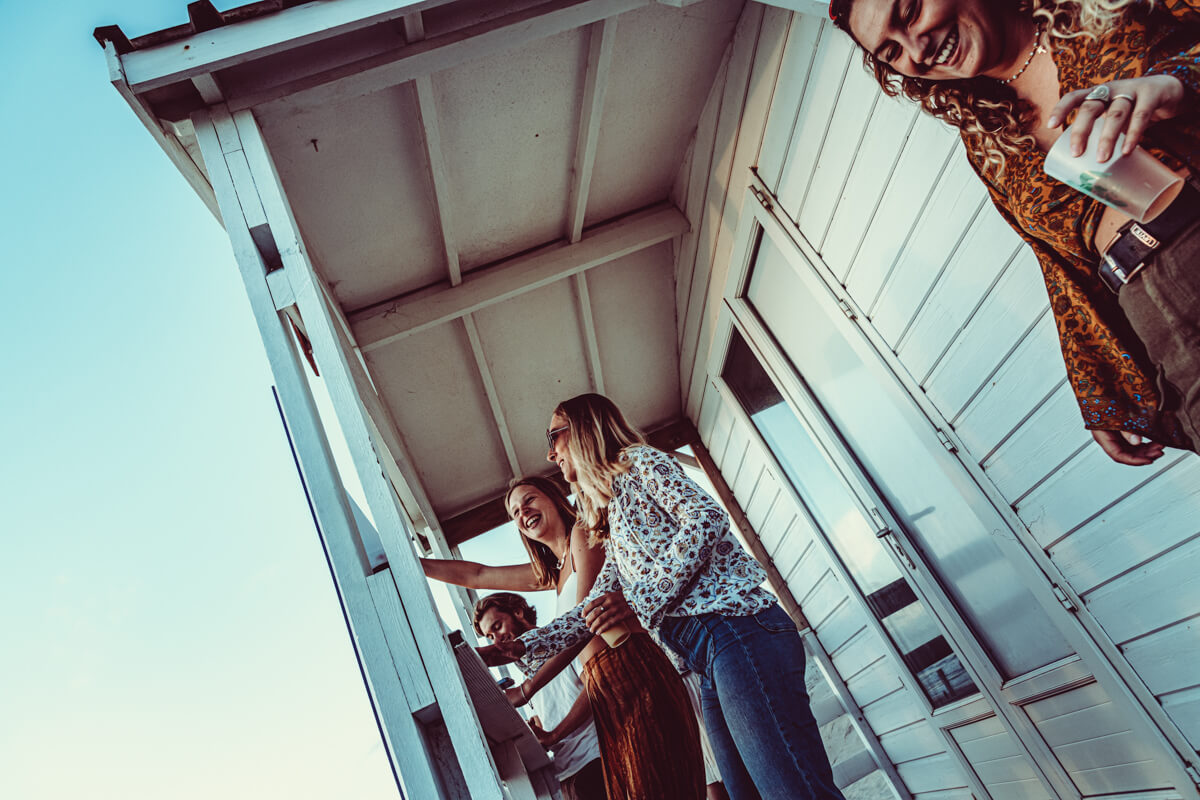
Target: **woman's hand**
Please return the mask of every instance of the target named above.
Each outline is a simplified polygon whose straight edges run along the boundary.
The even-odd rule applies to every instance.
[[[1103,119],[1103,125],[1097,147],[1097,158],[1102,164],[1112,156],[1118,134],[1125,133],[1122,154],[1128,154],[1137,146],[1146,129],[1152,122],[1172,118],[1179,113],[1185,94],[1185,87],[1179,79],[1168,75],[1153,75],[1136,78],[1110,81],[1106,84],[1111,92],[1108,101],[1086,99],[1095,86],[1064,94],[1046,121],[1047,128],[1055,128],[1062,124],[1073,110],[1078,110],[1071,128],[1071,152],[1074,157],[1083,153],[1097,119]]]
[[[525,654],[525,644],[519,640],[515,639],[507,642],[498,642],[491,645],[476,648],[478,654],[487,666],[498,666],[512,662]]]
[[[1123,431],[1099,430],[1091,430],[1092,436],[1110,458],[1117,463],[1133,466],[1143,466],[1151,464],[1163,455],[1163,445],[1145,440],[1139,435]]]
[[[529,725],[539,743],[545,750],[551,750],[558,742],[551,735],[551,733],[544,730],[538,717],[534,717],[529,720]]]
[[[528,702],[527,688],[525,682],[505,689],[506,698],[514,708],[518,708],[524,705]]]
[[[629,606],[622,592],[618,590],[602,595],[583,608],[584,620],[591,632],[597,635],[618,624],[623,624],[631,628],[641,628],[636,616]]]

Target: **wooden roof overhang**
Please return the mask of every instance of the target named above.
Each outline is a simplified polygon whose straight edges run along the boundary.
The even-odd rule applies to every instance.
[[[190,24],[132,40],[113,27],[95,32],[109,53],[113,82],[210,207],[216,209],[189,115],[216,106],[253,111],[330,302],[362,356],[383,405],[374,412],[403,479],[396,488],[411,519],[458,544],[496,524],[497,498],[513,475],[547,472],[543,431],[555,403],[581,392],[600,391],[614,398],[640,428],[661,431],[663,445],[677,446],[693,435],[681,411],[674,244],[690,224],[671,198],[701,111],[743,6],[742,0],[542,0],[341,0],[300,4],[268,1],[218,13],[207,1],[188,5]]]

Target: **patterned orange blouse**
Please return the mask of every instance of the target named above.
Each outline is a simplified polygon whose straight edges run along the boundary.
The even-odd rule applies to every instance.
[[[1068,373],[1088,429],[1133,431],[1165,444],[1179,446],[1186,443],[1172,414],[1162,412],[1156,370],[1129,326],[1115,296],[1095,275],[1099,254],[1092,243],[1104,206],[1049,177],[1042,170],[1044,155],[1035,145],[1026,145],[1018,155],[1009,155],[1002,181],[984,175],[982,156],[968,147],[968,158],[987,186],[996,207],[1022,238],[1031,245],[1042,267]],[[1152,124],[1142,144],[1174,170],[1189,166],[1194,179],[1200,175],[1200,18],[1200,0],[1159,0],[1151,12],[1139,7],[1117,30],[1097,41],[1087,37],[1051,40],[1062,94],[1108,81],[1151,74],[1171,74],[1183,81],[1187,90],[1183,109],[1175,119]]]

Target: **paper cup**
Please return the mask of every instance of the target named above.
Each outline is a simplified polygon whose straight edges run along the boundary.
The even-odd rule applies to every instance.
[[[610,648],[615,648],[620,646],[628,639],[631,634],[630,629],[624,625],[615,625],[598,634]]]
[[[1173,200],[1182,184],[1183,179],[1139,146],[1129,155],[1119,155],[1124,141],[1124,134],[1118,135],[1113,157],[1103,164],[1097,160],[1096,155],[1102,125],[1099,119],[1092,130],[1084,155],[1077,157],[1070,156],[1070,129],[1066,130],[1049,150],[1043,169],[1052,177],[1142,223],[1154,217]]]

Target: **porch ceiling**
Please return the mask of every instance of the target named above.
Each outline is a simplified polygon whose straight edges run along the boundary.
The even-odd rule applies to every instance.
[[[709,0],[673,7],[644,0],[559,0],[512,2],[404,2],[372,21],[261,47],[284,16],[299,30],[316,4],[287,8],[190,37],[163,32],[128,43],[122,61],[134,98],[198,161],[186,114],[211,103],[254,109],[316,268],[349,324],[405,448],[408,487],[443,521],[492,498],[515,473],[546,472],[543,430],[557,401],[591,389],[611,395],[641,427],[653,428],[681,416],[672,241],[688,224],[669,202],[671,189],[744,1]],[[212,44],[239,26],[245,44],[240,58]]]

